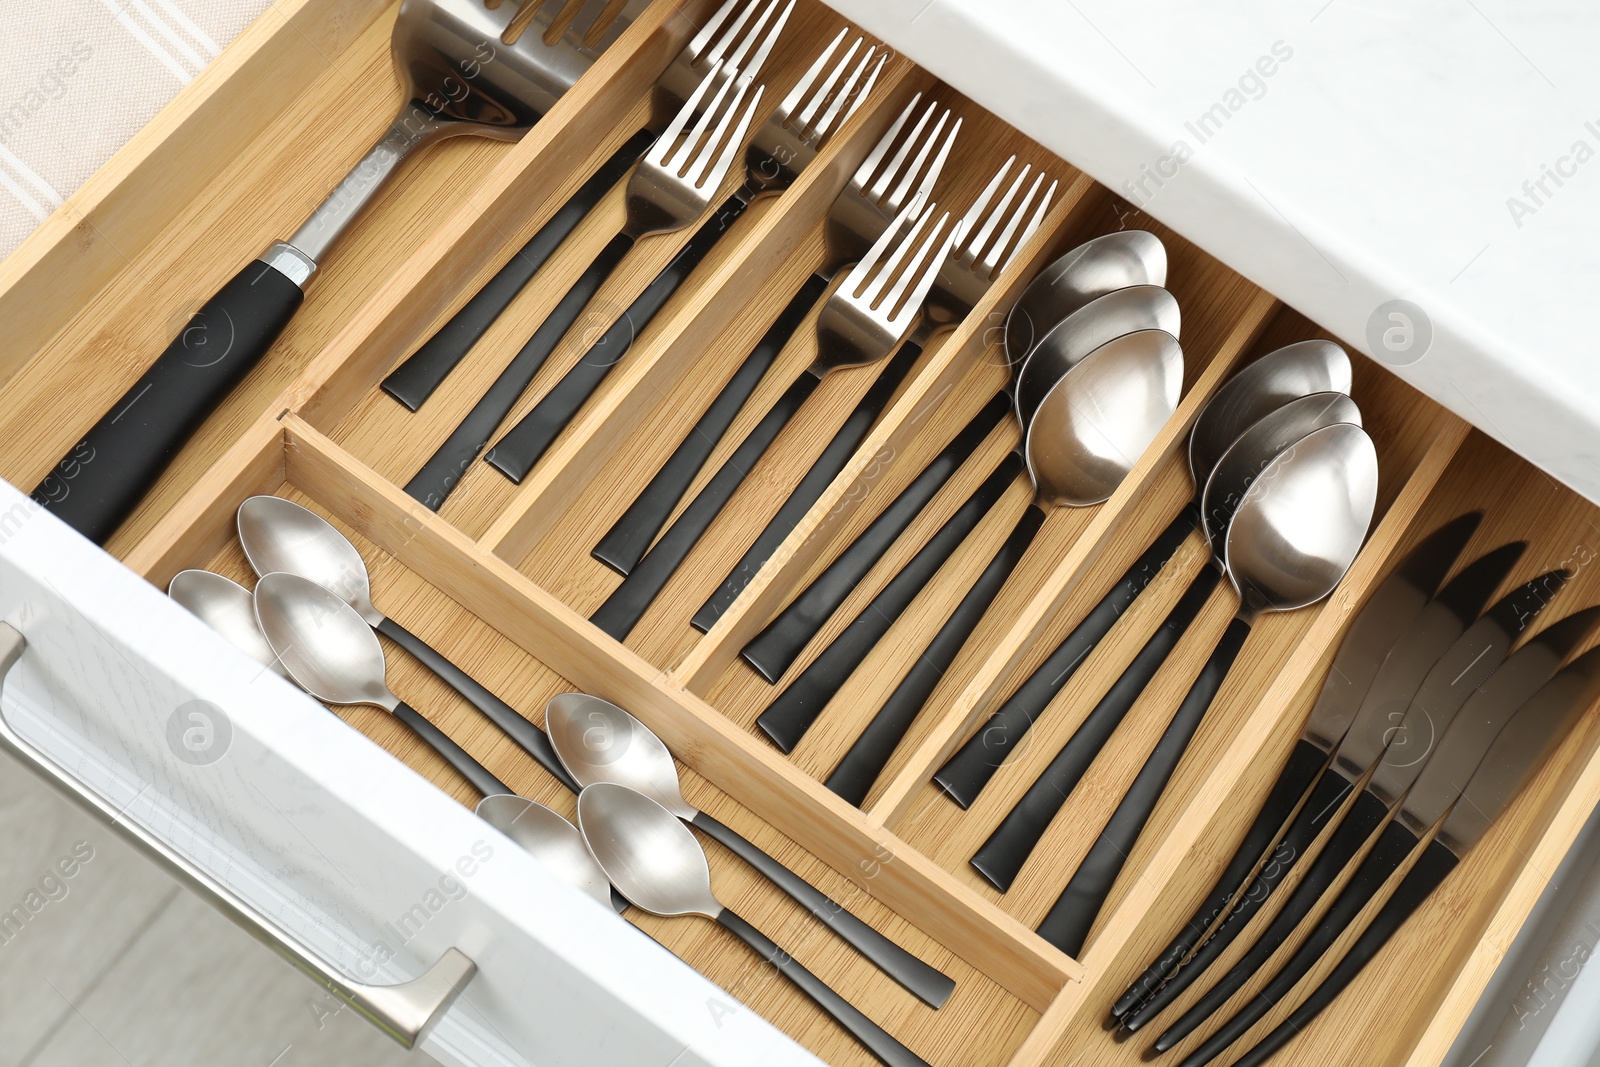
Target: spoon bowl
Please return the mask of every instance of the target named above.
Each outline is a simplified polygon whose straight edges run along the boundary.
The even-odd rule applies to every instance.
[[[344,599],[371,626],[378,626],[386,617],[372,604],[370,580],[364,559],[348,538],[320,516],[302,506],[279,496],[257,495],[242,502],[236,517],[238,533],[244,552],[258,575],[280,572],[298,575],[334,592]]]
[[[223,576],[206,570],[188,569],[176,574],[169,584],[169,596],[220,634],[240,651],[285,677],[287,673],[257,623],[251,590]]]
[[[1077,310],[1048,332],[1020,364],[1016,380],[1015,401],[1019,424],[1026,428],[1050,387],[1096,349],[1118,337],[1143,330],[1161,330],[1176,338],[1180,336],[1181,314],[1175,297],[1160,285],[1135,285],[1100,296]]]
[[[609,701],[587,694],[574,692],[555,696],[546,705],[546,727],[559,759],[582,788],[602,781],[623,785],[654,800],[680,819],[692,820],[701,813],[684,799],[674,759],[664,743],[637,718]]]
[[[1176,338],[1160,330],[1144,330],[1118,338],[1096,349],[1053,386],[1027,427],[1025,456],[1039,504],[1055,506],[1088,506],[1109,499],[1175,411],[1182,389],[1183,355]]]
[[[1082,243],[1050,264],[1029,283],[1007,318],[1005,348],[1013,369],[1020,364],[1055,325],[1098,296],[1134,285],[1165,285],[1167,270],[1166,250],[1159,238],[1145,230],[1128,230],[1107,234]]]
[[[1241,596],[1241,613],[1291,610],[1314,603],[1329,595],[1350,567],[1364,542],[1377,504],[1378,464],[1375,446],[1364,429],[1344,422],[1312,432],[1281,453],[1251,485],[1228,527],[1225,546],[1227,570]]]
[[[578,828],[551,809],[523,797],[508,794],[483,797],[475,810],[478,815],[542,862],[558,877],[610,907],[612,903],[610,882],[589,851]]]
[[[578,825],[596,863],[626,899],[647,911],[663,916],[698,915],[715,920],[723,909],[712,892],[709,866],[702,848],[678,817],[646,795],[622,785],[602,782],[585,787],[578,797]]]
[[[253,597],[259,627],[290,676],[312,695],[326,703],[341,705],[369,704],[393,711],[398,701],[386,686],[384,654],[375,634],[363,618],[337,594],[302,576],[283,572],[270,572],[259,580]]]

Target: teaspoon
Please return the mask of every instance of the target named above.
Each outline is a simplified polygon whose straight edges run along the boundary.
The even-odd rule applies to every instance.
[[[256,619],[253,596],[250,590],[222,575],[202,569],[187,569],[175,575],[169,584],[169,597],[198,617],[232,644],[235,648],[287,678],[288,674],[263,634]]]

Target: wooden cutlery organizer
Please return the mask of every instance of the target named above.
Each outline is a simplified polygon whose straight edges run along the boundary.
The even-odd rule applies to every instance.
[[[971,811],[957,809],[929,780],[944,760],[1055,646],[1192,495],[1184,454],[1188,425],[1209,395],[1251,357],[1321,330],[899,56],[890,58],[868,101],[790,191],[757,204],[678,294],[522,485],[476,463],[437,515],[401,490],[621,220],[620,189],[582,225],[430,401],[413,415],[375,386],[494,272],[646,117],[650,85],[714,4],[659,0],[519,144],[449,140],[409,165],[321,270],[287,335],[187,448],[107,549],[158,586],[187,566],[251,577],[234,535],[233,512],[252,493],[283,494],[321,513],[355,540],[373,571],[376,602],[538,723],[550,696],[580,688],[625,706],[661,736],[686,766],[685,793],[958,983],[942,1010],[920,1004],[720,847],[710,846],[714,881],[725,898],[928,1061],[939,1066],[1135,1063],[1147,1039],[1118,1045],[1102,1027],[1109,1004],[1167,942],[1226,861],[1294,742],[1351,616],[1403,552],[1442,522],[1475,507],[1488,515],[1464,558],[1512,538],[1531,543],[1506,587],[1563,564],[1577,573],[1548,621],[1600,599],[1594,560],[1600,511],[1372,363],[1358,359],[1354,391],[1380,455],[1379,516],[1358,562],[1329,601],[1261,620],[1124,871],[1079,961],[1032,933],[1154,742],[1233,608],[1220,590],[1073,795],[1009,893],[1000,895],[966,866],[969,857],[1164,616],[1203,559],[1198,533],[1072,679]],[[1031,496],[1021,477],[787,758],[753,728],[754,718],[778,691],[738,660],[739,649],[855,536],[1006,381],[995,328],[1033,273],[1079,241],[1120,228],[1149,228],[1167,242],[1170,288],[1183,310],[1184,398],[1175,418],[1107,504],[1055,511],[859,811],[819,784],[1005,536]],[[283,0],[0,269],[0,319],[7,331],[0,410],[0,477],[33,486],[191,315],[193,303],[298,220],[382,129],[393,106],[388,0]],[[765,458],[624,646],[585,621],[621,579],[588,555],[822,258],[822,217],[854,167],[917,91],[954,109],[965,125],[934,196],[943,210],[963,211],[1010,153],[1061,183],[1044,225],[968,319],[934,341],[851,462],[710,634],[688,623],[882,368],[833,374]],[[1483,843],[1336,1004],[1281,1056],[1284,1063],[1437,1064],[1600,792],[1600,716],[1591,713]],[[709,923],[629,916],[695,967],[830,1063],[869,1064],[871,1057],[769,968]],[[473,709],[406,657],[391,654],[390,683],[515,789],[570,816],[574,799]],[[1017,441],[1008,417],[856,591],[787,675],[803,669]],[[815,0],[802,0],[764,73],[770,110],[845,22]],[[467,783],[380,711],[356,707],[338,714],[466,805],[477,798]],[[601,291],[597,308],[621,310],[687,239],[688,231],[645,239]],[[755,395],[757,412],[813,357],[812,332],[802,327]],[[515,419],[581,354],[570,341],[544,367]],[[755,418],[746,413],[709,462],[700,485]],[[1259,1037],[1287,1014],[1283,1005],[1251,1032]]]

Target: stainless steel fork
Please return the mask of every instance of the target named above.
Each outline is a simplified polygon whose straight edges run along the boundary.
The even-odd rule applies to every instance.
[[[625,357],[633,341],[715,245],[756,199],[785,191],[871,91],[884,60],[873,46],[856,59],[864,42],[859,38],[838,61],[832,57],[848,35],[848,28],[838,35],[756,134],[746,157],[746,181],[715,213],[676,258],[579,361],[485,457],[490,464],[516,482],[524,478],[605,377]]]
[[[523,17],[536,32],[518,32],[512,9],[491,10],[477,0],[403,0],[392,34],[393,61],[403,89],[402,103],[388,131],[290,239],[275,243],[216,293],[134,385],[34,490],[34,499],[94,542],[103,543],[130,513],[185,442],[272,346],[303,300],[303,288],[333,244],[413,151],[446,137],[471,134],[518,140],[577,79],[646,4],[639,0],[567,0]]]
[[[840,270],[861,257],[913,195],[931,193],[961,126],[961,120],[931,101],[918,117],[921,94],[916,94],[831,205],[825,229],[827,248],[823,264],[808,280],[637,499],[594,548],[592,556],[626,577],[642,558],[764,375]],[[792,398],[782,406],[798,408]],[[901,136],[914,119],[915,123],[902,140]]]
[[[1041,224],[1058,186],[1054,182],[1041,194],[1044,177],[1042,170],[1028,183],[1032,167],[1026,165],[1008,186],[1005,182],[1017,160],[1013,156],[996,174],[964,217],[964,239],[944,264],[922,307],[917,327],[881,377],[877,396],[868,395],[881,405],[868,416],[859,408],[818,460],[792,496],[728,576],[690,621],[697,630],[708,631],[843,467],[902,378],[918,360],[926,344],[937,334],[952,329],[971,312],[1012,256],[1031,238]]]
[[[635,166],[714,66],[721,63],[725,78],[732,70],[755,78],[792,11],[792,0],[727,0],[681,51],[651,89],[651,116],[646,125],[629,138],[475,295],[380,384],[383,391],[414,412],[419,409],[519,294],[571,232]],[[554,18],[560,6],[547,12],[539,0],[525,0],[519,18],[531,11],[536,21],[523,35],[540,30],[539,17]],[[543,32],[561,27],[565,36],[573,31],[558,19]],[[489,7],[499,7],[503,0],[484,0]]]

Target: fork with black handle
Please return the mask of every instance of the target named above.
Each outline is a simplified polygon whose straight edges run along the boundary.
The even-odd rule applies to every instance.
[[[764,6],[745,0],[727,0],[680,52],[652,89],[652,117],[645,127],[633,134],[478,293],[380,384],[383,391],[415,413],[529,283],[569,235],[642,158],[713,66],[726,59],[726,68],[756,77],[773,39],[780,32],[792,10],[794,0],[772,0]],[[751,56],[752,47],[765,43],[758,56]]]
[[[1045,175],[1042,169],[1025,189],[1032,165],[1025,165],[991,210],[990,203],[1003,186],[1017,158],[1013,155],[999,170],[964,217],[965,237],[941,268],[935,284],[922,305],[918,323],[895,359],[916,359],[937,334],[956,328],[972,311],[1016,253],[1027,244],[1042,223],[1059,185],[1055,181],[1040,195]],[[846,464],[876,418],[875,412],[871,419],[849,419],[807,473],[801,485],[769,523],[743,557],[690,621],[696,630],[708,632]]]
[[[931,101],[918,117],[921,93],[912,98],[830,206],[825,231],[824,262],[805,283],[641,494],[595,546],[591,556],[626,577],[643,558],[699,472],[780,353],[840,272],[860,258],[913,196],[930,194],[962,125],[959,117],[950,125],[951,111]],[[778,405],[791,413],[798,410],[803,383],[797,382]]]
[[[755,136],[745,155],[746,180],[717,210],[676,257],[580,359],[488,453],[487,462],[516,483],[522,481],[609,373],[626,357],[634,341],[722,237],[756,200],[786,191],[870,93],[887,57],[869,47],[859,61],[854,60],[864,41],[859,36],[839,60],[832,59],[850,32],[846,27],[827,47]]]

